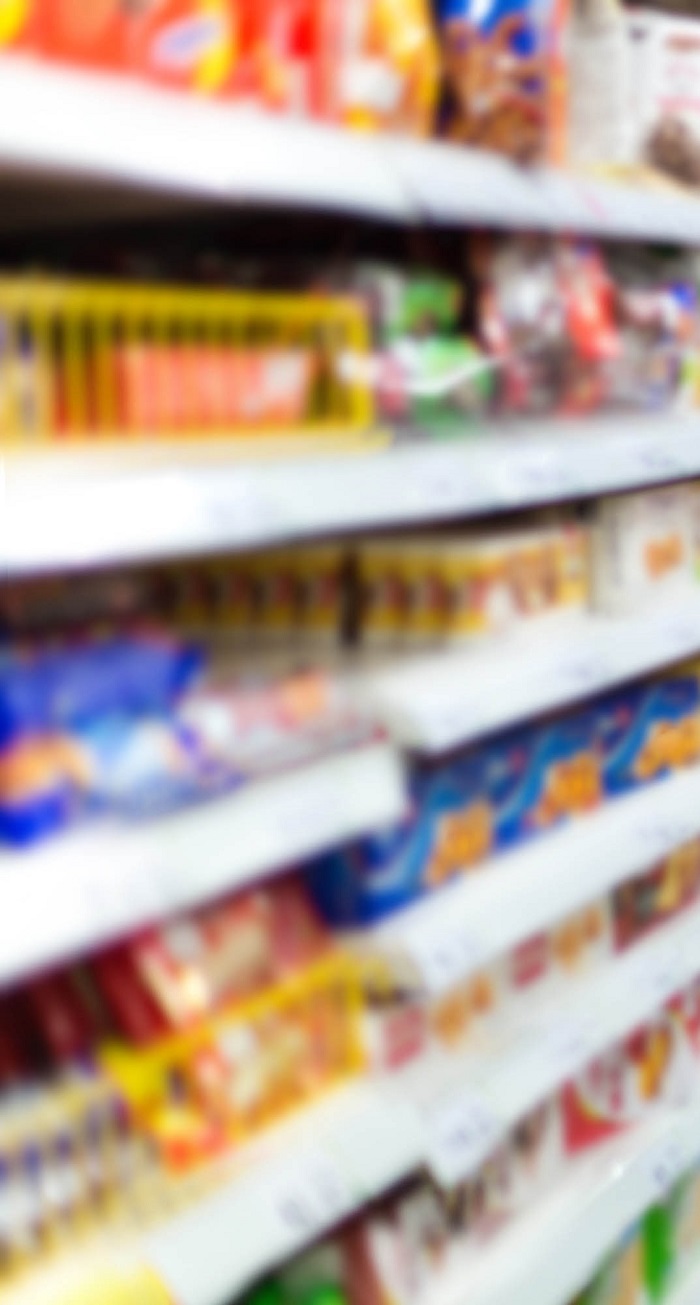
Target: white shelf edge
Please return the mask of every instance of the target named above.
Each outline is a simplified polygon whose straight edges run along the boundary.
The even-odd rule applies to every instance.
[[[316,1240],[372,1199],[379,1196],[421,1165],[420,1131],[411,1108],[380,1099],[369,1086],[360,1083],[292,1121],[267,1160],[263,1155],[250,1174],[243,1174],[148,1238],[141,1253],[181,1305],[226,1305],[258,1278]]]
[[[460,1055],[435,1057],[433,1065],[409,1067],[399,1080],[397,1099],[412,1101],[425,1120],[427,1162],[437,1182],[449,1188],[473,1174],[518,1120],[556,1091],[604,1051],[634,1031],[700,974],[697,940],[700,935],[700,907],[696,907],[626,953],[581,976],[559,995],[543,997],[533,1010],[517,1011],[492,1052],[480,1055],[477,1047]]]
[[[0,172],[92,184],[114,183],[130,191],[213,202],[273,202],[349,212],[402,222],[512,226],[522,229],[556,230],[697,244],[700,239],[700,205],[692,194],[659,192],[551,170],[527,171],[499,156],[435,141],[345,132],[332,127],[255,111],[247,107],[163,92],[132,80],[105,79],[25,58],[5,56],[0,59]]]
[[[24,852],[0,854],[0,984],[11,982],[112,940],[140,926],[250,884],[262,874],[284,869],[322,850],[400,817],[404,803],[403,775],[399,759],[387,743],[374,743],[321,759],[303,767],[242,788],[238,792],[168,817],[130,826],[99,822]]]
[[[348,936],[348,943],[362,953],[384,956],[419,978],[429,991],[448,988],[516,945],[652,866],[657,861],[700,833],[700,767],[696,766],[630,794],[605,802],[597,811],[526,842],[522,847],[495,857],[440,890],[412,904],[369,929]]]
[[[514,638],[457,651],[428,652],[403,659],[397,657],[377,667],[358,671],[355,690],[362,705],[382,721],[401,746],[425,753],[439,753],[525,719],[603,691],[669,663],[689,657],[700,651],[700,586],[689,584],[685,599],[637,615],[616,619],[584,614],[559,625],[545,621],[525,639]]]
[[[492,430],[446,443],[429,439],[402,443],[384,450],[331,448],[303,456],[281,451],[278,459],[243,461],[234,441],[185,450],[171,444],[93,451],[80,447],[7,453],[2,460],[0,486],[0,564],[5,578],[172,555],[203,554],[382,526],[407,525],[517,509],[700,476],[700,411],[696,417],[621,415],[575,421],[554,419],[535,425],[524,423],[504,431],[495,420]]]
[[[446,1283],[431,1296],[430,1305],[489,1305],[511,1305],[516,1298],[520,1305],[566,1305],[591,1281],[602,1261],[646,1210],[666,1193],[670,1184],[700,1158],[700,1108],[697,1104],[668,1114],[584,1159],[541,1201],[537,1202],[495,1241],[479,1265],[470,1266],[468,1291],[462,1282]]]

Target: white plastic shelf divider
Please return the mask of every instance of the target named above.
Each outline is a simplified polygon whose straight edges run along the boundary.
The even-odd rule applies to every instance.
[[[571,230],[606,236],[669,240],[696,245],[700,240],[700,206],[691,195],[647,190],[550,171],[530,172],[494,155],[445,144],[377,135],[352,134],[334,128],[201,99],[164,93],[132,82],[110,81],[24,59],[4,57],[0,61],[0,174],[97,184],[115,183],[127,190],[208,202],[271,202],[356,213],[402,222],[425,221],[545,230]],[[48,205],[45,221],[53,216]]]
[[[424,1065],[409,1066],[398,1081],[397,1099],[412,1101],[424,1119],[427,1132],[426,1152],[435,1180],[449,1187],[464,1180],[479,1167],[515,1123],[608,1048],[632,1032],[700,974],[700,958],[697,944],[700,933],[700,908],[696,908],[623,956],[603,964],[600,970],[584,974],[565,991],[549,995],[531,1010],[519,1011],[492,1050],[480,1056],[477,1047],[463,1055],[438,1055]]]
[[[226,1305],[263,1273],[274,1268],[420,1166],[420,1132],[412,1108],[378,1097],[370,1088],[360,1084],[292,1122],[267,1159],[263,1155],[249,1174],[244,1174],[148,1239],[143,1254],[180,1305]]]
[[[235,443],[209,443],[201,450],[168,444],[105,450],[38,450],[4,456],[0,471],[0,571],[6,578],[36,572],[250,547],[347,531],[450,519],[562,501],[700,475],[700,421],[696,418],[616,416],[579,422],[552,420],[534,427],[527,424],[449,443],[413,442],[376,452],[318,450],[312,455],[244,462]]]
[[[627,1137],[581,1160],[545,1199],[536,1201],[530,1211],[523,1213],[478,1262],[470,1260],[468,1270],[430,1295],[430,1305],[509,1305],[516,1299],[520,1305],[567,1305],[592,1278],[608,1252],[654,1202],[663,1198],[676,1178],[695,1164],[700,1156],[700,1107],[675,1110]]]
[[[91,949],[147,923],[250,883],[261,874],[282,869],[326,848],[400,817],[405,801],[401,765],[393,750],[382,742],[326,758],[244,788],[231,795],[164,818],[129,826],[102,822],[65,835],[26,852],[0,854],[0,983],[7,983]]]
[[[349,936],[349,943],[362,953],[383,956],[418,978],[430,992],[446,990],[507,950],[650,867],[661,858],[700,833],[700,767],[695,767],[602,805],[597,811],[531,840],[519,848],[497,857],[366,931]]]
[[[683,603],[661,606],[644,614],[616,619],[590,615],[561,625],[545,624],[528,638],[458,650],[441,651],[388,660],[377,667],[359,671],[356,688],[361,700],[404,747],[425,753],[437,753],[468,742],[484,734],[607,689],[700,651],[700,587],[689,591]]]

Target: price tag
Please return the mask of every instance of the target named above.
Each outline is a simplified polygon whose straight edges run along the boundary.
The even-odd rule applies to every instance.
[[[650,444],[637,449],[637,466],[643,472],[655,476],[673,475],[682,470],[678,453],[667,443],[665,444]]]
[[[277,1178],[273,1183],[272,1202],[275,1213],[287,1239],[300,1246],[314,1239],[345,1216],[353,1207],[349,1186],[339,1168],[328,1156],[314,1153],[302,1160],[298,1166]]]
[[[645,986],[651,997],[661,1004],[674,994],[679,984],[679,969],[672,956],[660,958],[647,966],[644,975]]]
[[[544,1031],[542,1042],[542,1054],[547,1065],[552,1068],[558,1079],[565,1078],[577,1072],[592,1056],[592,1039],[590,1030],[581,1019],[571,1017],[567,1019],[560,1019]]]
[[[446,1187],[452,1186],[468,1177],[496,1147],[503,1131],[502,1127],[484,1100],[466,1096],[436,1111],[429,1124],[428,1155],[428,1165],[436,1180]]]
[[[687,1163],[683,1147],[679,1140],[670,1138],[655,1148],[650,1157],[648,1173],[651,1192],[654,1199],[666,1196],[670,1188],[685,1169]]]
[[[285,522],[281,504],[275,501],[271,495],[262,491],[260,487],[247,480],[207,476],[206,480],[194,485],[198,518],[205,533],[228,542],[245,542],[275,537],[284,530]]]
[[[556,669],[556,676],[568,691],[586,691],[606,683],[608,678],[606,666],[602,659],[592,655],[587,657],[583,656],[565,661]]]
[[[463,925],[450,923],[446,910],[443,917],[412,929],[404,935],[404,948],[417,969],[426,988],[431,993],[440,994],[455,986],[468,976],[480,963],[480,948],[476,940]],[[448,905],[445,898],[441,905]]]

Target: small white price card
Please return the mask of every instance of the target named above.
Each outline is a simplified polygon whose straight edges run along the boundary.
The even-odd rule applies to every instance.
[[[428,1165],[437,1182],[447,1188],[465,1180],[496,1147],[503,1131],[501,1125],[484,1100],[477,1097],[466,1095],[436,1110],[429,1121],[428,1152]]]
[[[336,1161],[322,1152],[314,1152],[302,1158],[297,1166],[276,1177],[271,1184],[271,1195],[274,1212],[286,1240],[301,1247],[331,1227],[353,1209],[350,1186]]]

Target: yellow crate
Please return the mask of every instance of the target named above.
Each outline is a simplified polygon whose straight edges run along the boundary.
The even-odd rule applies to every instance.
[[[361,1025],[362,993],[358,968],[352,958],[334,954],[251,1000],[236,1003],[188,1031],[163,1040],[151,1049],[136,1049],[122,1044],[107,1046],[102,1053],[103,1068],[127,1099],[139,1124],[161,1145],[166,1159],[169,1155],[166,1135],[175,1082],[188,1112],[194,1103],[194,1115],[208,1099],[201,1096],[203,1077],[220,1056],[230,1075],[225,1083],[217,1083],[211,1094],[210,1113],[218,1128],[216,1147],[242,1141],[361,1071],[365,1064]]]
[[[173,287],[128,286],[26,278],[0,278],[0,440],[21,442],[168,438],[276,433],[353,435],[369,428],[374,415],[363,359],[369,352],[368,327],[361,307],[349,298],[302,295],[244,294]]]

